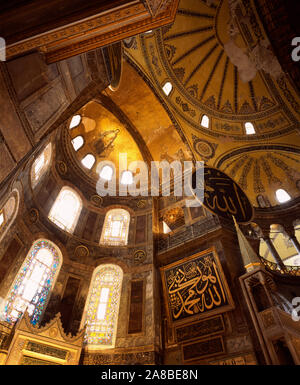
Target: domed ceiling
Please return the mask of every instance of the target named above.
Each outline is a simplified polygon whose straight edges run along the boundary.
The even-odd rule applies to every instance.
[[[92,100],[78,112],[81,117],[81,121],[78,126],[70,130],[70,135],[72,139],[81,136],[84,142],[83,146],[78,149],[77,154],[78,160],[82,160],[86,155],[90,154],[94,156],[96,160],[90,172],[96,174],[99,162],[106,161],[113,162],[118,172],[119,160],[119,153],[126,153],[127,157],[127,162],[129,163],[135,160],[144,160],[138,146],[124,125],[109,111],[100,104]]]
[[[99,178],[99,162],[109,160],[116,166],[117,176],[119,175],[119,153],[127,154],[127,165],[134,161],[144,160],[149,163],[154,160],[159,161],[166,160],[170,162],[174,160],[192,160],[192,154],[186,141],[180,129],[175,127],[169,115],[151,89],[133,67],[124,61],[123,72],[120,84],[117,91],[112,91],[108,89],[96,99],[92,101],[76,112],[81,116],[80,124],[72,129],[67,129],[69,136],[69,143],[80,135],[85,143],[76,151],[72,151],[81,167],[90,178],[91,183]],[[96,161],[90,171],[81,164],[82,159],[89,154],[93,155]]]
[[[246,193],[254,206],[258,206],[258,196],[262,195],[269,206],[279,205],[274,193],[277,188],[283,188],[294,198],[300,196],[299,181],[300,146],[299,129],[300,99],[298,91],[282,70],[272,50],[252,0],[235,1],[221,0],[180,0],[175,22],[171,25],[124,41],[125,53],[130,63],[141,72],[170,111],[196,159],[203,160],[209,165],[220,169],[232,177]],[[253,125],[255,133],[247,134],[244,126],[248,121]],[[170,82],[173,88],[167,96],[162,88],[166,82]],[[201,124],[204,113],[209,119],[209,125]]]

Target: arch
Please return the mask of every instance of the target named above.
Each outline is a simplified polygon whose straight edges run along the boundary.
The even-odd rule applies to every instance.
[[[209,117],[207,115],[203,115],[201,121],[201,126],[206,127],[204,128],[209,128]]]
[[[251,135],[256,133],[254,126],[251,122],[247,122],[244,124],[245,130],[247,135]]]
[[[69,125],[69,129],[72,129],[78,126],[81,122],[81,115],[77,115],[79,114],[75,115],[74,115],[71,120]]]
[[[168,82],[165,82],[162,88],[164,93],[165,93],[166,97],[167,95],[168,97],[171,92],[173,88],[173,86],[171,82],[167,81]]]
[[[81,161],[81,162],[84,166],[85,167],[89,169],[91,169],[95,163],[96,161],[95,156],[91,154],[87,154]]]
[[[52,207],[48,216],[49,219],[62,229],[71,233],[73,232],[78,221],[81,212],[82,206],[82,201],[78,194],[74,190],[67,186],[64,186],[60,191]]]
[[[115,208],[108,211],[106,214],[101,236],[100,244],[114,246],[122,246],[127,245],[130,220],[130,215],[128,211],[124,209],[119,208]]]
[[[281,189],[277,189],[275,193],[277,201],[280,203],[284,203],[290,200],[291,199],[290,195],[285,191],[287,190]]]
[[[12,323],[16,322],[26,310],[31,318],[31,324],[38,324],[44,312],[50,296],[50,293],[55,283],[62,263],[62,255],[60,249],[52,242],[46,239],[37,239],[32,245],[11,287],[5,300],[4,314],[4,318],[7,322]]]
[[[89,289],[89,291],[81,324],[81,327],[86,326],[84,342],[88,349],[103,349],[114,348],[115,344],[121,293],[123,277],[123,270],[118,265],[112,264],[104,264],[98,266],[94,271]]]
[[[52,154],[52,146],[51,142],[49,143],[48,143],[44,149],[40,154],[34,161],[31,168],[31,182],[32,188],[35,188],[36,186],[39,182],[50,166]]]
[[[75,151],[78,151],[84,144],[84,140],[82,136],[80,135],[76,136],[73,140],[72,138],[71,142]]]
[[[6,201],[2,207],[0,207],[0,241],[2,240],[9,229],[13,223],[17,215],[19,209],[20,199],[20,195],[18,189],[14,188],[16,189],[13,189]]]

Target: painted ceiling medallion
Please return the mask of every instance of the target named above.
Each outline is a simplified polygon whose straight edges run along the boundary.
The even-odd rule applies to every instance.
[[[89,250],[86,246],[82,245],[80,245],[76,247],[75,252],[75,256],[78,258],[84,258],[89,256],[90,255],[90,251]]]
[[[146,258],[147,255],[145,251],[143,250],[138,250],[134,252],[133,259],[135,264],[139,264],[144,262]]]
[[[90,199],[91,203],[95,205],[97,207],[101,207],[103,202],[103,198],[101,196],[97,195],[93,195]]]
[[[212,159],[215,155],[215,151],[218,145],[216,144],[203,139],[200,139],[194,135],[192,135],[193,142],[193,146],[198,155],[205,160]]]
[[[56,165],[58,171],[60,175],[65,175],[67,173],[68,169],[66,163],[62,161],[58,161]]]

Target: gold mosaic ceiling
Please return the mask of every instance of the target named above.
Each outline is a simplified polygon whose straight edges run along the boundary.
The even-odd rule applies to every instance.
[[[257,195],[262,195],[267,205],[278,205],[275,195],[276,188],[285,188],[293,198],[300,195],[299,184],[300,176],[299,172],[300,154],[299,122],[300,104],[299,93],[282,70],[272,50],[252,0],[181,0],[175,21],[172,25],[124,41],[125,53],[130,63],[137,68],[150,83],[176,121],[175,125],[189,144],[191,151],[196,158],[206,161],[208,165],[219,168],[235,179],[247,194],[254,206],[258,206]],[[167,97],[161,88],[168,80],[173,86],[171,93]],[[255,129],[255,134],[247,135],[244,124],[251,121]],[[209,117],[209,127],[200,126],[203,113]],[[144,109],[150,108],[144,102]]]
[[[84,145],[75,152],[79,163],[88,154],[92,154],[96,160],[91,170],[84,169],[89,176],[96,181],[99,177],[97,167],[99,162],[107,160],[113,162],[116,167],[117,175],[119,175],[119,153],[127,154],[127,165],[134,161],[144,160],[148,163],[153,160],[166,160],[170,162],[177,159],[183,160],[191,160],[192,155],[188,147],[172,122],[168,114],[150,88],[132,66],[124,61],[123,72],[119,87],[117,91],[106,90],[97,100],[93,100],[77,112],[81,117],[81,121],[78,126],[68,130],[71,140],[79,136],[83,137]]]

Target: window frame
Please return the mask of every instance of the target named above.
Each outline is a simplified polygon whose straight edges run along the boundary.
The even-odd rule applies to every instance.
[[[128,244],[128,237],[129,233],[130,221],[131,217],[129,211],[123,208],[115,208],[108,210],[105,216],[100,239],[100,245],[105,246],[127,246]],[[112,230],[113,224],[110,225],[109,220],[112,224],[114,220],[110,220],[109,217],[111,215],[125,215],[127,219],[125,222],[126,227],[125,232],[125,237],[119,236],[119,240],[115,240],[107,239],[108,238],[118,238],[116,235],[115,237],[111,234]],[[106,232],[109,228],[110,226],[110,235],[107,235]],[[122,227],[121,232],[124,231]],[[123,227],[124,225],[124,220],[123,222]]]
[[[53,152],[53,147],[51,141],[49,143],[45,145],[43,149],[33,161],[31,166],[30,175],[30,180],[32,189],[35,189],[37,186],[41,181],[51,165],[52,156]],[[44,162],[43,164],[38,171],[38,173],[37,174],[35,170],[36,164],[41,156],[44,156]]]
[[[31,316],[30,314],[31,323],[34,325],[40,323],[48,304],[62,264],[62,253],[58,246],[54,243],[47,239],[38,239],[32,243],[32,244],[26,255],[22,264],[14,278],[11,286],[5,298],[5,308],[4,313],[7,323],[14,323],[21,317],[22,317],[27,310],[28,304],[25,309],[26,310],[19,312],[22,314],[17,318],[10,315],[14,310],[13,305],[17,298],[23,296],[19,294],[20,288],[27,276],[28,271],[31,278],[34,267],[31,269],[32,263],[36,266],[42,263],[36,257],[42,248],[46,248],[52,252],[53,260],[49,268],[50,272],[48,272],[43,285],[39,284],[42,288]],[[38,293],[37,291],[29,302],[31,305],[32,300]],[[47,245],[38,249],[39,245],[43,245],[43,243]],[[12,307],[8,313],[7,311],[9,306]],[[51,278],[50,283],[48,283],[49,278]],[[24,294],[25,289],[24,287],[23,294]],[[26,280],[30,282],[30,279]],[[41,308],[41,303],[43,304]]]
[[[93,273],[89,288],[81,323],[80,328],[86,327],[84,340],[85,350],[96,350],[111,349],[115,347],[116,338],[117,334],[121,300],[123,283],[124,273],[122,269],[119,265],[112,263],[105,264],[102,264],[96,267]],[[105,323],[108,323],[107,318],[105,321],[106,312],[103,320],[94,320],[99,310],[100,302],[100,297],[95,295],[95,290],[98,289],[101,294],[103,288],[106,288],[105,282],[100,285],[97,281],[101,280],[101,272],[105,273],[105,269],[112,269],[118,276],[118,284],[110,284],[110,291],[108,296],[117,295],[113,303],[114,308],[111,314],[113,314],[113,329],[111,333],[111,340],[106,343],[93,343],[89,342],[89,338],[92,337],[97,338],[97,335],[89,335],[89,333],[97,333],[96,327],[105,327]],[[99,337],[106,338],[102,329],[102,336]],[[93,309],[90,307],[95,306],[95,302],[97,307]],[[111,295],[112,291],[116,292]],[[106,337],[109,340],[109,336]],[[100,333],[99,329],[98,333]],[[97,303],[98,298],[98,305]]]
[[[77,225],[82,209],[83,203],[82,205],[82,200],[78,193],[75,190],[68,186],[63,186],[59,192],[50,210],[48,215],[48,219],[57,226],[63,230],[72,234],[74,231]],[[76,214],[73,219],[72,224],[70,227],[61,222],[59,219],[54,217],[55,211],[54,213],[55,209],[57,212],[56,205],[61,204],[61,203],[57,201],[62,198],[59,197],[65,192],[63,191],[68,191],[72,193],[78,201],[78,208]]]

